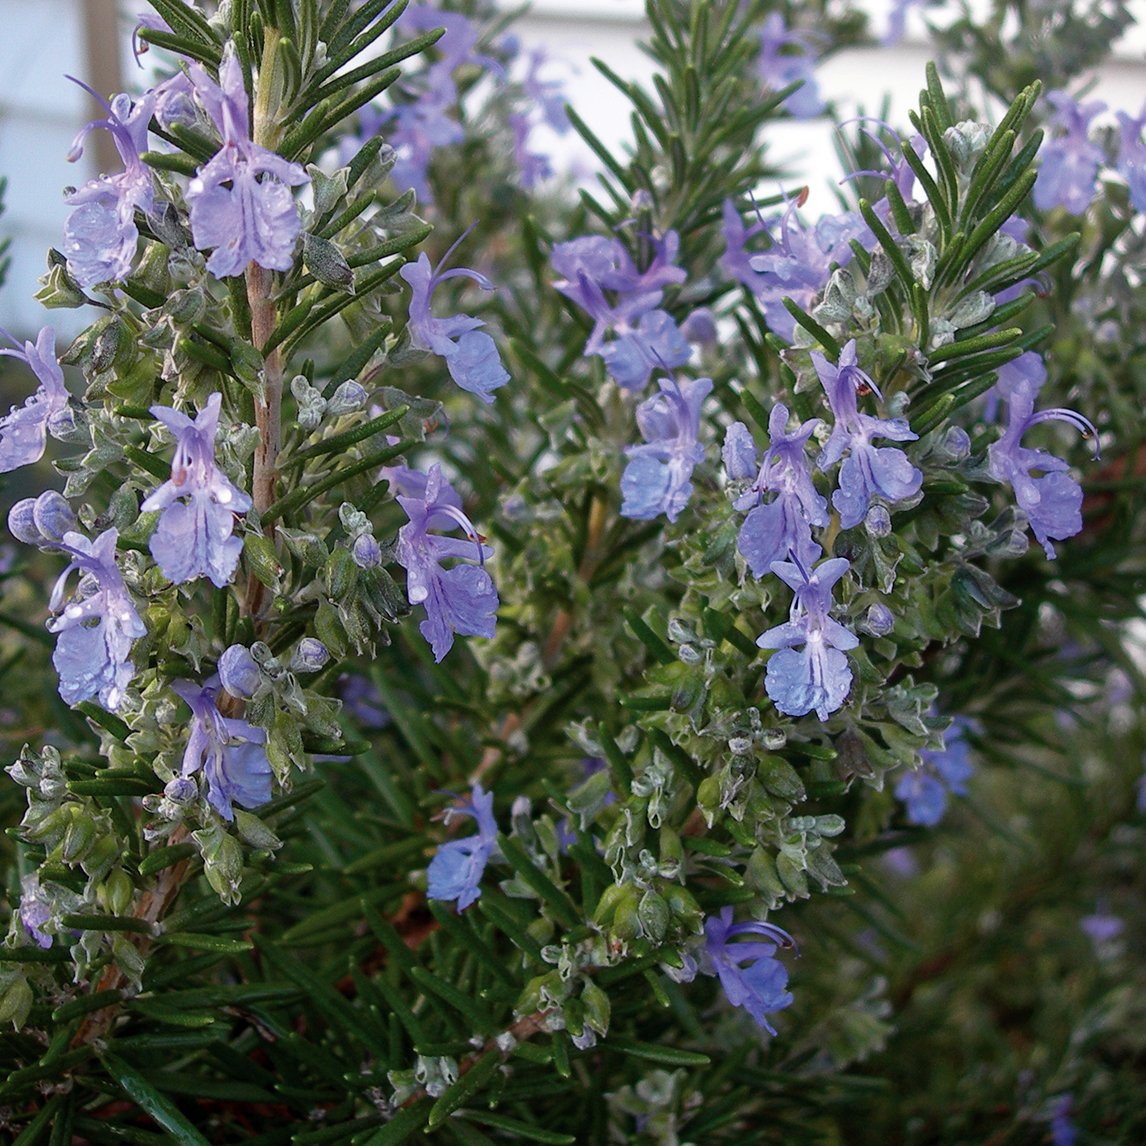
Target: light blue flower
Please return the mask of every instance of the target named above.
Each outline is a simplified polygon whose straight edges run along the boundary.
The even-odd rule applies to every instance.
[[[40,460],[45,449],[47,433],[56,419],[67,418],[68,396],[61,368],[55,354],[55,334],[51,327],[43,327],[34,344],[26,340],[23,350],[0,348],[0,354],[20,359],[30,367],[40,384],[23,406],[13,406],[8,414],[0,419],[0,473],[7,472]]]
[[[214,393],[194,420],[177,410],[157,405],[150,412],[177,437],[170,479],[143,501],[142,511],[163,510],[157,528],[150,541],[150,551],[166,577],[178,585],[205,574],[219,589],[231,581],[242,551],[242,542],[232,535],[235,513],[245,513],[252,505],[250,496],[236,488],[214,463],[214,452],[222,394]]]
[[[440,846],[432,859],[427,871],[428,881],[427,896],[432,899],[456,900],[456,908],[459,913],[481,896],[480,882],[486,866],[496,847],[497,828],[492,813],[493,793],[486,793],[479,782],[474,784],[471,799],[446,811],[445,822],[449,823],[455,815],[466,815],[475,819],[479,833],[475,836],[447,841]]]
[[[966,794],[966,785],[974,771],[965,734],[973,723],[961,716],[955,716],[944,735],[943,749],[926,749],[920,752],[923,767],[905,773],[896,783],[895,796],[905,804],[909,823],[930,827],[940,823],[946,810],[948,795],[962,796]]]
[[[771,570],[795,591],[789,622],[765,631],[756,641],[758,647],[779,650],[769,659],[764,686],[768,696],[782,713],[792,716],[802,716],[814,710],[821,722],[843,705],[851,686],[852,675],[845,653],[859,644],[856,635],[831,618],[832,588],[850,566],[845,558],[834,558],[823,562],[809,575],[799,562],[774,562]]]
[[[647,520],[664,513],[673,522],[687,504],[692,492],[691,476],[695,465],[703,459],[703,451],[698,442],[700,410],[703,400],[712,390],[712,381],[706,378],[677,381],[670,377],[657,380],[661,392],[637,406],[636,421],[646,444],[629,447],[626,452],[631,459],[621,477],[622,504],[620,515],[639,520]]]
[[[445,318],[435,318],[430,311],[431,296],[440,283],[458,277],[470,278],[484,290],[496,289],[484,275],[467,268],[441,269],[464,238],[464,234],[450,247],[436,269],[432,267],[426,254],[421,252],[417,261],[403,265],[399,273],[411,288],[408,330],[413,347],[431,352],[445,359],[450,375],[458,386],[489,404],[494,400],[493,391],[510,380],[493,339],[481,329],[485,324],[482,320],[463,314]]]
[[[730,480],[753,478],[753,485],[733,503],[736,509],[748,511],[738,537],[738,547],[755,578],[760,578],[770,571],[773,562],[783,560],[790,552],[808,566],[818,559],[823,549],[812,539],[811,526],[827,526],[830,519],[826,500],[816,490],[811,479],[805,445],[821,421],[813,418],[788,434],[789,411],[782,403],[775,403],[769,418],[769,443],[760,460],[747,426],[737,421],[727,430],[722,457]],[[765,492],[777,494],[769,503],[764,502]]]
[[[267,731],[241,719],[224,717],[216,707],[217,676],[202,687],[180,680],[172,682],[172,688],[190,706],[193,716],[191,728],[182,763],[182,775],[187,778],[202,770],[207,780],[209,805],[228,822],[234,820],[233,803],[252,809],[268,802],[272,794],[272,770],[266,754]]]
[[[1095,195],[1098,169],[1104,158],[1102,148],[1088,139],[1088,127],[1091,120],[1106,108],[1102,100],[1081,104],[1062,91],[1050,91],[1045,98],[1056,108],[1050,124],[1063,130],[1044,146],[1038,175],[1032,191],[1033,200],[1040,210],[1048,210],[1059,205],[1072,214],[1083,214]]]
[[[1067,422],[1095,442],[1095,457],[1098,457],[1097,432],[1090,421],[1073,410],[1052,407],[1034,414],[1034,404],[1046,372],[1028,369],[1005,378],[1001,376],[997,387],[1008,406],[1008,423],[1003,435],[988,447],[988,470],[995,479],[1012,485],[1017,502],[1049,559],[1055,559],[1055,550],[1051,542],[1076,535],[1082,528],[1082,489],[1069,473],[1068,463],[1044,450],[1022,447],[1022,437],[1029,428],[1041,422],[1055,420]]]
[[[732,924],[733,908],[725,906],[718,916],[710,916],[704,923],[705,942],[700,952],[699,970],[705,974],[718,976],[730,1005],[745,1008],[756,1023],[774,1036],[778,1033],[768,1020],[768,1016],[791,1005],[794,996],[786,990],[788,975],[785,966],[774,957],[778,947],[795,947],[791,936],[775,925],[755,920]],[[759,935],[766,941],[731,942],[741,935]]]
[[[453,645],[454,634],[493,637],[499,596],[483,564],[494,553],[481,539],[472,523],[460,509],[460,498],[442,475],[436,463],[425,476],[425,492],[421,495],[398,495],[396,499],[410,519],[398,532],[397,560],[407,570],[407,595],[411,605],[423,604],[428,618],[418,628],[433,650],[435,660],[440,662]],[[467,540],[442,536],[429,530],[460,527],[466,531]],[[442,560],[476,558],[480,565],[461,565],[443,569]]]
[[[232,43],[225,47],[217,84],[199,63],[190,64],[190,73],[197,97],[216,125],[222,137],[222,148],[192,179],[185,192],[194,243],[199,250],[215,249],[207,262],[207,270],[218,279],[243,273],[251,261],[266,269],[285,271],[291,267],[302,223],[290,188],[310,181],[302,167],[251,141],[248,102],[241,67]]]
[[[57,580],[48,605],[56,616],[48,622],[48,630],[58,635],[52,661],[59,676],[59,695],[71,705],[98,696],[101,704],[112,712],[120,706],[135,669],[129,658],[132,643],[147,633],[115,562],[118,531],[112,527],[91,541],[76,532],[69,532],[54,547],[70,555],[71,561]],[[81,573],[74,597],[64,605],[67,580],[73,571]]]
[[[839,513],[842,528],[852,528],[864,519],[873,497],[877,496],[890,503],[906,500],[919,492],[923,476],[901,450],[889,447],[877,448],[872,443],[873,438],[885,438],[897,441],[910,441],[918,439],[904,418],[882,419],[859,412],[856,397],[861,391],[879,393],[872,379],[857,365],[856,340],[852,339],[842,348],[837,365],[833,367],[821,353],[812,351],[811,358],[826,394],[835,420],[832,432],[820,456],[819,465],[823,470],[844,458],[831,502]]]

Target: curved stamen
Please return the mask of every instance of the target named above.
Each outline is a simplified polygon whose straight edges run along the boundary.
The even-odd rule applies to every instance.
[[[484,538],[478,531],[466,514],[461,510],[449,504],[436,503],[428,508],[431,515],[442,514],[451,518],[465,531],[467,538],[475,543],[478,549],[478,560],[480,565],[484,565],[484,549],[483,544]]]
[[[1037,423],[1055,420],[1065,422],[1074,426],[1085,439],[1092,440],[1094,445],[1094,459],[1098,460],[1100,456],[1097,429],[1090,420],[1076,411],[1065,408],[1048,408],[1034,414],[1026,420],[1024,430]]]
[[[461,244],[476,227],[477,221],[469,225],[447,250],[435,268],[431,280],[431,291],[436,283],[442,280],[444,276],[440,275],[441,268],[447,265],[456,250]]]

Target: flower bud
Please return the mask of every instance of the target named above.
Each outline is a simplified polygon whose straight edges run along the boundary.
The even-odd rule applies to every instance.
[[[60,541],[65,534],[78,528],[76,517],[69,503],[58,491],[48,490],[39,495],[35,500],[33,508],[33,520],[36,528],[43,538],[53,541]]]
[[[258,689],[262,679],[259,667],[249,650],[240,644],[235,644],[226,649],[219,660],[217,668],[223,688],[231,695],[239,699],[250,700]]]
[[[711,310],[705,306],[692,311],[684,321],[681,327],[681,331],[685,338],[691,343],[707,347],[715,345],[717,338],[717,332],[714,318]]]
[[[198,797],[198,786],[192,778],[179,776],[168,782],[164,789],[164,796],[173,803],[181,806],[189,804]]]
[[[969,456],[970,452],[970,438],[964,428],[953,426],[947,430],[942,447],[942,453],[953,461],[959,461]]]
[[[326,408],[328,415],[335,416],[359,410],[365,403],[367,398],[367,391],[359,382],[348,380],[339,385],[327,403]]]
[[[380,546],[376,539],[369,533],[362,533],[354,541],[351,548],[352,557],[356,565],[362,569],[375,568],[381,564],[381,551]]]
[[[24,498],[14,504],[8,513],[8,526],[11,533],[17,540],[30,545],[41,545],[44,539],[39,533],[34,520],[35,498]]]
[[[883,538],[889,535],[892,530],[891,516],[885,506],[879,505],[873,505],[867,512],[864,524],[869,535],[875,538]]]
[[[312,637],[303,637],[294,651],[290,665],[292,671],[311,673],[316,672],[323,668],[330,660],[330,653],[322,641]]]
[[[882,604],[876,603],[869,608],[863,622],[863,626],[867,632],[876,637],[882,637],[891,632],[894,626],[894,617],[890,610]]]

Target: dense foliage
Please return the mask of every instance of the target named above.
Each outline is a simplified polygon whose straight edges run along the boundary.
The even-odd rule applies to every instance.
[[[51,325],[7,351],[6,379],[35,392],[0,421],[12,535],[1,603],[10,924],[0,955],[4,1117],[15,1142],[610,1142],[1133,1142],[1141,1139],[1143,846],[1142,459],[1146,110],[1106,116],[1079,85],[1130,18],[1122,4],[996,2],[988,20],[926,4],[937,56],[907,124],[823,103],[816,60],[871,35],[847,4],[649,0],[650,87],[600,68],[630,110],[631,142],[614,154],[565,101],[557,66],[524,49],[485,3],[409,4],[404,0],[154,0],[136,33],[159,70],[143,94],[115,96],[87,131],[110,131],[124,165],[77,188],[39,300],[96,315],[70,347],[57,346]],[[846,172],[837,201],[771,164],[768,128],[780,118],[833,115]],[[580,190],[549,170],[545,139],[575,132],[600,168]]]

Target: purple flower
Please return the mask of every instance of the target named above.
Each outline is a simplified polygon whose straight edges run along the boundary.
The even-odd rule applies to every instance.
[[[639,520],[648,520],[663,512],[673,522],[687,504],[692,492],[691,476],[694,468],[703,458],[703,448],[698,444],[700,406],[712,389],[712,381],[706,378],[678,382],[671,378],[658,379],[660,393],[641,403],[636,409],[636,421],[646,444],[629,447],[626,452],[631,459],[621,477],[622,504],[620,515]]]
[[[913,8],[920,6],[925,0],[894,0],[888,16],[888,26],[881,40],[882,46],[889,47],[898,44],[905,35],[907,14]]]
[[[390,175],[396,186],[413,189],[419,201],[432,204],[433,198],[429,185],[429,163],[434,150],[460,142],[464,139],[464,128],[447,114],[456,99],[451,83],[449,90],[433,89],[422,92],[414,102],[400,106],[387,116],[379,117],[379,127],[393,119],[396,125],[387,131],[386,138],[398,154]]]
[[[44,928],[52,921],[54,913],[52,901],[41,886],[38,874],[31,871],[23,877],[21,884],[22,892],[18,912],[20,922],[28,936],[41,948],[46,949],[51,947],[53,943],[52,935]]]
[[[1075,1146],[1077,1139],[1077,1129],[1069,1116],[1073,1100],[1072,1095],[1068,1093],[1060,1097],[1055,1101],[1051,1111],[1050,1120],[1052,1146]]]
[[[250,809],[270,801],[272,769],[266,754],[267,731],[241,719],[224,717],[217,708],[218,677],[214,677],[202,687],[185,680],[172,681],[172,689],[192,708],[192,725],[182,764],[182,775],[187,778],[202,769],[208,783],[208,804],[229,823],[234,817],[233,802]]]
[[[207,270],[217,278],[242,274],[250,261],[266,269],[285,271],[291,267],[301,222],[290,188],[310,181],[302,167],[255,143],[250,138],[248,101],[241,68],[233,44],[227,43],[216,84],[197,62],[189,69],[198,98],[219,129],[223,146],[188,185],[185,196],[189,210],[193,241],[198,250],[216,249],[207,261]]]
[[[811,419],[788,435],[789,410],[781,403],[775,403],[769,418],[769,444],[760,461],[748,428],[736,421],[727,431],[723,451],[723,460],[730,480],[754,478],[753,485],[733,503],[736,509],[748,512],[738,536],[738,547],[754,577],[760,578],[770,571],[772,564],[792,553],[803,563],[810,565],[818,559],[823,549],[812,539],[811,526],[827,526],[830,520],[827,502],[815,489],[810,476],[805,448],[807,440],[820,424],[820,419]],[[774,492],[778,495],[766,505],[763,500],[765,492]]]
[[[462,314],[440,319],[431,315],[430,302],[434,291],[441,282],[458,277],[470,278],[484,290],[495,289],[485,276],[466,268],[441,270],[465,235],[464,233],[450,248],[436,268],[432,268],[426,253],[420,254],[417,262],[404,264],[399,273],[411,288],[408,329],[412,345],[444,358],[451,376],[460,387],[488,403],[494,402],[492,391],[509,381],[510,376],[503,366],[496,345],[490,336],[479,329],[486,324],[481,320]]]
[[[807,118],[819,115],[825,108],[813,73],[817,60],[810,37],[789,31],[781,14],[773,11],[766,20],[760,31],[760,50],[757,67],[761,79],[772,90],[779,90],[799,80],[803,85],[784,100],[784,106],[796,118]],[[784,53],[789,46],[798,49],[796,54]]]
[[[705,974],[718,976],[729,1003],[746,1009],[756,1023],[774,1036],[778,1033],[768,1020],[768,1015],[789,1007],[794,997],[786,990],[788,977],[786,968],[774,956],[779,947],[794,947],[794,942],[786,932],[773,924],[752,920],[737,924],[732,923],[733,912],[730,906],[722,908],[719,916],[710,916],[704,923],[705,942],[700,954],[700,970]],[[764,937],[766,941],[731,942],[740,935],[756,935]]]
[[[920,754],[924,767],[905,773],[896,784],[895,797],[905,803],[909,823],[930,827],[939,823],[945,813],[948,794],[961,796],[966,794],[966,783],[974,771],[965,734],[971,723],[965,718],[956,716],[945,733],[943,748],[938,750],[924,749]]]
[[[1100,912],[1083,917],[1080,921],[1080,928],[1097,948],[1110,943],[1121,935],[1125,929],[1125,922],[1118,917],[1107,912]]]
[[[540,79],[540,70],[550,61],[543,49],[534,48],[529,52],[527,73],[522,80],[522,88],[526,96],[541,113],[542,120],[557,134],[565,134],[571,127],[567,112],[567,101],[561,81]]]
[[[621,241],[597,236],[579,238],[554,246],[551,258],[555,270],[563,277],[554,284],[557,290],[579,305],[595,322],[583,353],[601,355],[613,379],[625,388],[642,389],[655,368],[671,370],[684,365],[691,357],[691,349],[669,314],[660,308],[664,287],[685,281],[685,271],[674,264],[680,244],[677,233],[670,231],[655,246],[655,256],[644,272],[639,271]],[[604,336],[612,330],[618,338],[608,344]]]
[[[125,168],[123,172],[112,176],[102,175],[67,196],[65,201],[76,208],[66,220],[63,246],[69,273],[82,289],[104,282],[120,281],[129,275],[135,258],[138,232],[134,219],[136,209],[148,213],[152,206],[154,194],[152,175],[139,156],[147,149],[148,124],[155,110],[156,93],[149,92],[133,105],[128,94],[116,95],[108,107],[108,118],[90,122],[79,133],[67,158],[73,162],[82,155],[84,138],[92,129],[101,128],[110,131]],[[80,84],[100,102],[105,102],[85,84]]]
[[[832,366],[822,354],[813,351],[811,357],[835,418],[832,433],[821,454],[818,465],[824,470],[848,453],[839,471],[838,487],[831,498],[843,528],[852,528],[864,519],[873,495],[892,503],[908,499],[920,491],[923,473],[913,466],[902,451],[894,448],[876,448],[871,443],[876,436],[898,441],[917,440],[905,419],[880,419],[858,412],[857,396],[861,391],[879,393],[873,381],[856,363],[856,340],[852,339],[842,348],[837,366]]]
[[[410,520],[398,531],[397,560],[407,570],[407,595],[411,605],[423,604],[428,618],[420,624],[420,631],[432,648],[436,662],[440,662],[453,645],[454,634],[493,637],[499,597],[483,563],[493,553],[460,508],[460,498],[440,472],[437,463],[427,472],[425,494],[396,497]],[[465,530],[468,541],[429,533],[430,529],[454,528],[459,525]],[[479,566],[460,565],[444,570],[441,560],[478,557]]]
[[[809,576],[799,562],[774,562],[771,570],[795,591],[789,622],[765,631],[756,641],[759,647],[779,650],[768,661],[765,684],[766,692],[779,711],[791,716],[802,716],[814,709],[821,722],[843,705],[851,685],[852,674],[844,652],[857,646],[859,638],[829,616],[832,603],[832,588],[851,564],[845,558],[834,558],[823,562]]]
[[[1070,475],[1066,461],[1043,450],[1026,448],[1021,445],[1022,436],[1032,425],[1049,420],[1065,421],[1095,441],[1095,457],[1098,457],[1097,432],[1091,422],[1080,414],[1069,409],[1053,408],[1034,413],[1034,403],[1043,380],[1032,368],[1005,380],[1001,376],[998,387],[1008,406],[1008,424],[1001,438],[988,446],[988,470],[995,479],[1012,485],[1018,505],[1026,515],[1032,530],[1050,559],[1054,559],[1055,551],[1051,541],[1071,537],[1082,529],[1082,490]]]
[[[194,421],[180,411],[157,405],[150,412],[177,437],[170,478],[142,503],[142,511],[163,510],[149,548],[165,576],[177,585],[206,574],[218,589],[230,583],[242,551],[242,542],[232,535],[235,513],[243,513],[251,507],[251,497],[234,486],[215,464],[214,453],[222,395],[214,392]]]
[[[13,406],[8,414],[0,419],[0,474],[40,460],[45,448],[47,431],[68,408],[68,396],[61,369],[55,354],[55,334],[49,326],[40,330],[35,344],[25,341],[23,350],[0,348],[0,354],[20,359],[30,367],[41,385],[22,407]]]
[[[1117,115],[1120,127],[1120,148],[1117,166],[1119,172],[1128,183],[1130,203],[1139,213],[1146,213],[1146,143],[1142,142],[1143,129],[1146,124],[1146,102],[1137,118],[1133,118],[1125,112],[1119,111]]]
[[[853,238],[863,241],[870,236],[870,231],[860,217],[850,214],[822,217],[813,229],[808,229],[795,211],[805,201],[803,193],[788,204],[784,212],[767,220],[760,218],[747,228],[731,199],[724,202],[722,229],[726,250],[720,261],[725,273],[748,288],[759,300],[770,328],[787,341],[793,338],[796,322],[781,301],[787,296],[807,311],[812,307],[829,276],[832,263],[845,266],[854,256],[848,241]],[[761,235],[767,237],[769,244],[763,251],[753,252],[747,247],[750,241]]]
[[[1036,393],[1046,381],[1046,369],[1041,356],[1034,352],[1027,351],[997,369],[998,381],[985,395],[983,415],[985,421],[993,423],[997,420],[999,403],[1002,395],[1019,385],[1030,385]]]
[[[75,532],[68,532],[56,546],[72,558],[54,586],[49,605],[56,616],[48,622],[48,630],[59,635],[52,661],[60,678],[59,691],[62,698],[72,705],[97,695],[104,708],[116,710],[134,674],[134,665],[128,658],[133,641],[147,633],[114,560],[118,531],[112,527],[92,541]],[[75,594],[62,611],[66,583],[73,570],[81,572]]]
[[[481,896],[480,882],[486,866],[496,847],[497,828],[492,811],[493,800],[492,793],[486,793],[480,783],[474,783],[471,799],[448,809],[444,820],[447,824],[457,815],[471,816],[476,822],[479,834],[467,838],[447,841],[439,847],[427,870],[428,880],[427,896],[432,899],[456,900],[459,913]]]
[[[1102,148],[1088,139],[1088,124],[1107,106],[1099,100],[1080,105],[1063,91],[1050,91],[1046,98],[1056,109],[1050,125],[1063,129],[1063,134],[1056,136],[1044,147],[1038,176],[1033,189],[1034,203],[1041,211],[1060,206],[1072,214],[1083,214],[1094,196],[1099,165],[1104,159]]]

